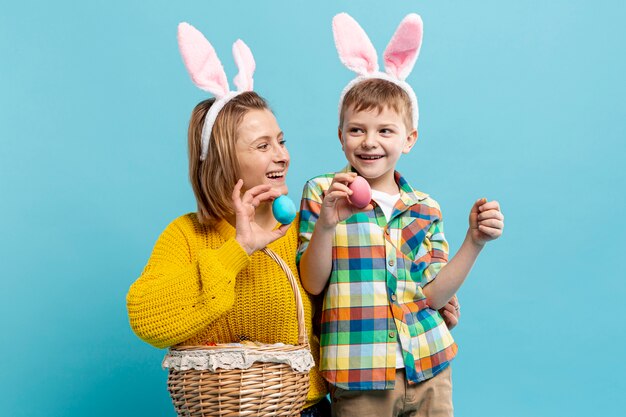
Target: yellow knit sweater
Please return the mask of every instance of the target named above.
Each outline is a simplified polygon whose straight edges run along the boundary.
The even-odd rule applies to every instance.
[[[286,276],[277,264],[265,254],[257,251],[249,257],[235,239],[235,229],[224,219],[214,227],[202,226],[193,212],[175,219],[162,233],[142,274],[130,288],[126,299],[131,328],[141,339],[158,348],[180,345],[200,345],[208,342],[225,343],[246,340],[275,343],[297,344],[298,332],[294,297]],[[298,275],[295,259],[297,244],[297,218],[285,236],[267,246],[285,260],[297,278]],[[312,333],[312,302],[298,281],[303,300],[307,332],[312,353],[319,364],[319,341]],[[310,371],[310,387],[306,407],[314,404],[327,394],[325,384],[316,367]]]

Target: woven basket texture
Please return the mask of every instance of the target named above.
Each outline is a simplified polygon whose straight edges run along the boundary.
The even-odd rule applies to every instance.
[[[299,416],[309,390],[309,372],[296,372],[288,364],[255,362],[249,369],[219,369],[214,372],[206,370],[180,370],[170,369],[167,384],[174,407],[179,417],[197,417],[274,416]],[[270,348],[276,351],[292,351],[298,349],[309,349],[304,320],[304,310],[296,279],[287,265],[279,256],[265,247],[264,252],[278,263],[286,274],[293,290],[297,308],[299,334],[298,339],[298,346],[280,346]],[[188,346],[176,348],[178,350],[218,350],[224,348],[224,343],[216,346]],[[263,346],[245,346],[244,349],[257,350],[268,350]]]

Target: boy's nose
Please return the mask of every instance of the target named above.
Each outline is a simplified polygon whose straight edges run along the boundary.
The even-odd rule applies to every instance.
[[[361,144],[362,148],[373,148],[377,146],[377,143],[375,139],[375,135],[373,134],[367,133],[369,134],[366,134]]]

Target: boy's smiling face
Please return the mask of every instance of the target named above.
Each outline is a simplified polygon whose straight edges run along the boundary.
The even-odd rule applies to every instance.
[[[357,172],[367,180],[373,189],[393,194],[398,193],[398,188],[394,178],[394,172],[401,154],[409,152],[417,140],[417,133],[415,129],[408,131],[402,115],[386,105],[380,112],[376,109],[356,111],[352,108],[347,108],[344,113],[343,124],[339,132],[339,138],[344,152],[348,161]]]

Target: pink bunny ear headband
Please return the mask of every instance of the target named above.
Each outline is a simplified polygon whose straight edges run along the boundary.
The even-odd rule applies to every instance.
[[[204,161],[207,156],[212,129],[219,111],[233,98],[242,93],[253,89],[253,75],[255,68],[255,60],[248,46],[241,40],[237,40],[233,45],[232,50],[235,62],[239,71],[234,80],[237,91],[230,91],[229,85],[222,64],[210,42],[205,38],[201,32],[186,22],[181,22],[178,27],[178,44],[185,65],[195,85],[201,89],[211,93],[215,96],[216,100],[210,108],[205,118],[201,136],[201,145],[202,151],[200,159]]]
[[[349,69],[358,74],[342,91],[339,103],[339,111],[341,112],[343,101],[346,93],[357,84],[365,80],[374,78],[386,80],[400,86],[408,95],[412,105],[412,116],[413,126],[417,129],[419,117],[418,105],[415,93],[409,84],[404,81],[412,70],[419,53],[422,41],[423,31],[423,24],[420,16],[413,13],[408,15],[403,19],[389,43],[384,53],[384,60],[385,72],[379,72],[377,53],[368,36],[358,23],[346,13],[340,13],[333,18],[333,32],[336,46],[341,62]]]

